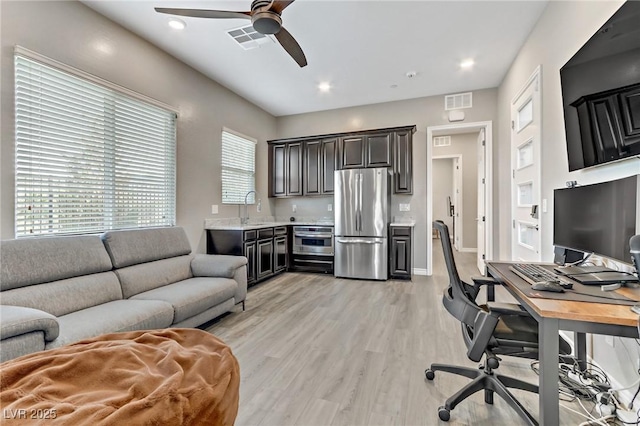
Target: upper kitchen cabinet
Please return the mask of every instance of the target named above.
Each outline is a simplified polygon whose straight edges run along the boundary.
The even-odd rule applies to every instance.
[[[303,180],[302,176],[303,168],[303,155],[302,142],[294,142],[296,143],[276,144],[270,145],[269,156],[269,197],[276,197],[297,196],[303,194]]]
[[[393,151],[394,155],[393,173],[394,175],[394,193],[399,194],[412,194],[412,183],[413,179],[412,170],[412,130],[403,130],[395,132]]]
[[[336,154],[337,138],[331,138],[322,140],[308,141],[304,142],[304,170],[303,175],[304,195],[320,195],[333,194],[334,190],[334,174],[336,162]]]
[[[394,178],[393,193],[412,194],[412,137],[416,130],[415,126],[398,127],[334,134],[292,138],[269,141],[270,149],[269,169],[270,197],[284,197],[302,195],[310,196],[332,194],[334,190],[334,171],[343,169],[383,167],[392,168]]]
[[[341,138],[340,145],[340,149],[341,169],[360,168],[389,167],[392,165],[392,143],[393,133],[385,132],[377,134],[348,136]]]

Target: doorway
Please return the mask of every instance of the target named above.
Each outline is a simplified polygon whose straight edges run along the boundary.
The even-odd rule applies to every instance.
[[[463,228],[461,224],[462,217],[460,214],[463,210],[463,202],[462,173],[463,167],[461,155],[443,155],[432,157],[433,172],[432,170],[433,181],[437,184],[433,186],[433,216],[434,220],[441,220],[446,224],[450,231],[450,235],[454,248],[459,251],[462,249],[462,240]],[[437,233],[433,234],[438,237]]]
[[[479,271],[485,275],[485,261],[493,258],[493,233],[492,162],[492,121],[481,122],[465,123],[427,127],[427,236],[433,233],[432,221],[434,220],[434,192],[433,166],[434,154],[434,146],[433,139],[442,135],[473,134],[475,139],[475,156],[471,155],[469,160],[464,162],[475,166],[477,177],[474,182],[477,187],[477,196],[471,204],[467,202],[466,211],[475,213],[472,218],[473,224],[466,227],[462,224],[456,233],[461,239],[459,251],[477,251],[477,262]],[[427,244],[427,274],[432,275],[433,256],[431,244]],[[465,228],[467,237],[472,238],[477,248],[465,246]],[[478,210],[473,211],[474,204]]]

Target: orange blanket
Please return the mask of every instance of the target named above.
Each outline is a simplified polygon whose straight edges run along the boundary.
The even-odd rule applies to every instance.
[[[232,425],[237,414],[239,395],[239,366],[229,347],[209,333],[195,329],[168,329],[107,334],[59,348],[28,355],[0,364],[0,422],[4,425],[23,424],[68,425]]]

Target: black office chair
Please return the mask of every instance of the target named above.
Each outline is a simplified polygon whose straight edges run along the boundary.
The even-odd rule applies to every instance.
[[[446,401],[444,406],[439,407],[438,414],[441,420],[446,421],[450,420],[450,411],[468,397],[483,389],[485,403],[492,404],[494,391],[500,396],[530,425],[538,424],[532,416],[516,399],[507,388],[513,388],[538,393],[538,386],[518,379],[497,374],[493,370],[499,367],[500,355],[514,356],[534,359],[538,359],[538,324],[520,305],[514,304],[489,302],[485,305],[478,305],[475,300],[481,286],[492,283],[490,279],[482,278],[474,281],[474,285],[467,284],[460,279],[456,267],[447,226],[441,221],[435,221],[434,226],[439,232],[449,277],[449,287],[444,291],[443,303],[448,312],[461,322],[463,338],[468,350],[467,355],[472,361],[479,362],[485,354],[485,361],[478,369],[442,364],[433,364],[424,372],[428,380],[434,380],[436,371],[443,371],[474,379]],[[560,337],[560,352],[565,355],[571,352],[569,344]]]

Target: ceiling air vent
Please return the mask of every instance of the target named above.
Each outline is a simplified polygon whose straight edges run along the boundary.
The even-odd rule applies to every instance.
[[[445,95],[445,110],[452,110],[466,108],[472,108],[472,92],[466,92],[468,93],[463,93],[451,95]]]
[[[227,34],[237,42],[243,49],[248,50],[257,48],[261,45],[266,43],[273,42],[271,38],[267,36],[260,33],[256,32],[252,25],[249,25],[238,28],[229,30],[228,29]]]
[[[439,147],[450,146],[451,144],[451,137],[449,136],[439,136],[437,137],[433,137],[433,146],[435,147]]]

